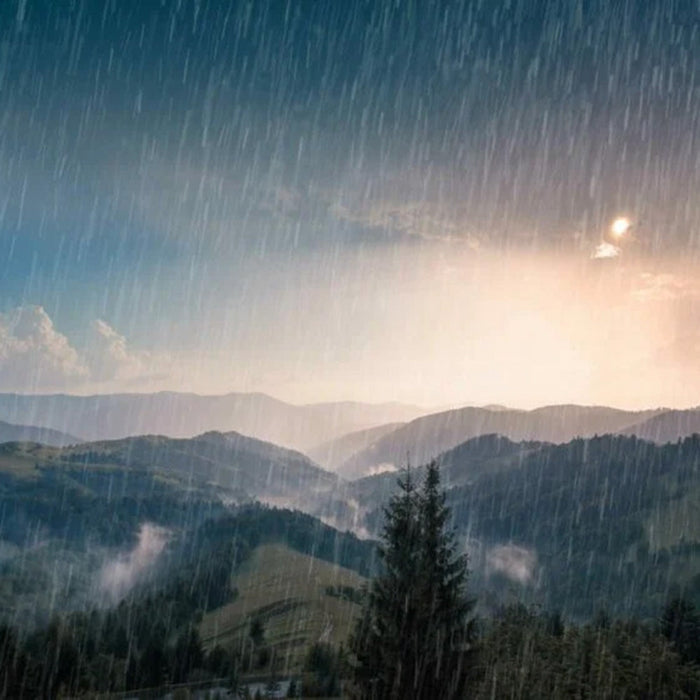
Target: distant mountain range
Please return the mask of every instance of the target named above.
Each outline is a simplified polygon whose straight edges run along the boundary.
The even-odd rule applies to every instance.
[[[696,433],[700,434],[700,408],[684,410],[666,410],[653,416],[642,422],[620,432],[624,434],[633,435],[661,444],[669,442],[674,442],[685,437]]]
[[[602,606],[615,613],[656,614],[672,591],[684,590],[700,599],[700,435],[663,446],[621,434],[574,440],[564,444],[514,440],[498,435],[482,435],[457,445],[438,456],[454,526],[470,555],[473,589],[485,605],[495,604],[513,594],[585,618]],[[28,443],[0,444],[0,543],[12,561],[20,562],[23,550],[37,542],[70,541],[74,549],[97,541],[105,545],[124,545],[143,521],[171,528],[188,527],[226,513],[229,506],[257,500],[296,508],[338,527],[373,536],[381,531],[383,507],[396,488],[396,474],[386,473],[349,482],[325,470],[300,453],[238,434],[209,432],[189,439],[144,436],[55,448]],[[16,591],[24,590],[28,584],[22,568],[16,570]],[[413,478],[422,479],[419,467]]]
[[[328,470],[333,471],[346,478],[351,479],[364,476],[364,473],[355,473],[349,468],[345,469],[344,465],[352,466],[351,456],[364,450],[374,444],[381,438],[403,426],[405,423],[390,423],[347,434],[306,451],[313,460]]]
[[[114,394],[90,396],[0,394],[0,419],[17,424],[42,426],[90,441],[122,438],[135,435],[154,434],[176,437],[191,437],[209,431],[233,431],[290,448],[305,450],[353,431],[388,423],[408,421],[426,412],[422,409],[395,403],[369,404],[350,402],[324,403],[297,406],[260,394],[235,393],[218,396],[205,396],[183,393],[162,392],[151,394]]]
[[[606,407],[563,405],[544,407],[528,411],[502,408],[467,407],[419,417],[383,436],[350,457],[338,467],[338,472],[359,475],[368,474],[380,467],[393,468],[405,465],[407,461],[414,465],[419,465],[473,437],[489,434],[498,434],[516,441],[528,440],[563,444],[576,437],[591,437],[597,434],[616,433],[636,426],[660,414],[660,410],[626,411]]]
[[[82,441],[110,440],[149,434],[185,439],[208,432],[234,432],[302,452],[319,465],[349,480],[407,464],[420,465],[476,436],[497,434],[517,442],[528,441],[562,444],[577,437],[591,437],[602,434],[633,435],[659,443],[677,440],[700,431],[700,409],[627,411],[601,406],[560,405],[522,411],[498,405],[465,407],[427,414],[418,407],[394,403],[376,404],[346,402],[293,405],[262,394],[231,394],[216,396],[165,392],[150,394],[117,394],[90,396],[0,394],[0,428],[0,442],[24,440],[62,447]]]
[[[80,439],[74,436],[63,433],[59,431],[48,428],[34,426],[18,425],[0,421],[0,443],[9,442],[33,442],[51,446],[55,446],[60,447],[80,443]]]

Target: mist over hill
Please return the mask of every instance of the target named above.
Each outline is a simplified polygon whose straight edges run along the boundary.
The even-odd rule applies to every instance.
[[[666,410],[622,431],[623,434],[634,435],[661,444],[674,441],[696,433],[700,433],[700,408],[684,410]]]
[[[597,431],[604,422],[615,427],[639,419],[639,414],[608,409],[571,407],[552,423],[547,421],[554,408],[520,412],[469,408],[422,418],[381,436],[373,444],[380,447],[410,429],[427,458],[437,456],[461,545],[471,554],[475,590],[489,592],[483,603],[495,605],[514,586],[524,598],[586,618],[602,603],[619,612],[645,614],[660,605],[670,589],[700,592],[697,570],[700,563],[700,470],[700,444],[697,436],[664,446],[632,436],[608,435],[553,444],[542,437],[561,438],[569,431]],[[0,534],[7,561],[12,561],[33,542],[46,542],[62,531],[86,548],[91,537],[115,544],[135,535],[145,521],[166,529],[199,522],[207,514],[224,513],[230,506],[256,501],[298,509],[335,527],[372,538],[380,532],[384,506],[395,490],[397,474],[392,471],[351,481],[325,470],[302,453],[237,433],[209,432],[190,438],[143,436],[97,441],[60,448],[28,443],[6,443],[0,446],[1,499],[5,515]],[[528,435],[522,441],[498,434],[477,435],[444,451],[429,453],[436,437],[448,441],[467,430],[484,430],[505,416],[512,433]],[[347,442],[372,439],[372,431],[347,436]],[[421,479],[423,459],[412,458],[415,479]],[[123,504],[111,515],[105,505],[116,496]],[[436,425],[444,431],[422,433],[415,428]],[[125,517],[132,530],[121,531]]]
[[[80,443],[80,439],[71,435],[47,428],[30,425],[17,425],[0,421],[0,443],[7,442],[34,442],[52,446],[60,447]]]
[[[516,591],[524,599],[586,619],[602,608],[621,614],[652,615],[670,595],[682,593],[700,601],[700,436],[695,435],[678,442],[660,445],[631,436],[607,435],[555,445],[511,441],[496,435],[475,438],[439,456],[454,524],[471,556],[475,587],[486,592],[483,604],[493,604]],[[383,505],[396,489],[397,474],[385,473],[351,482],[350,493],[360,512],[357,522],[370,534],[380,532]],[[414,479],[422,479],[422,468],[413,469]]]
[[[0,445],[0,512],[0,618],[24,626],[46,623],[51,611],[79,609],[88,605],[114,604],[138,585],[147,585],[161,569],[162,559],[169,553],[171,573],[189,586],[197,583],[201,566],[191,571],[183,562],[199,560],[202,555],[194,545],[186,558],[171,547],[209,521],[224,518],[237,508],[256,502],[295,506],[299,510],[312,511],[317,498],[327,503],[326,494],[334,489],[338,479],[299,453],[237,434],[208,433],[192,439],[175,439],[158,436],[144,436],[58,448],[31,443],[4,443]],[[311,516],[304,516],[306,550],[313,552],[315,534],[336,532]],[[281,524],[275,537],[296,542],[293,527]],[[370,564],[357,561],[355,565],[365,567]]]
[[[209,431],[234,431],[291,448],[304,450],[349,432],[391,422],[410,420],[425,412],[420,408],[395,403],[367,404],[352,402],[322,403],[296,406],[259,393],[234,393],[218,396],[209,396],[172,392],[161,392],[152,394],[113,394],[82,396],[61,394],[43,395],[0,394],[0,419],[8,422],[42,426],[77,436],[86,441],[117,439],[135,435],[154,434],[176,437],[191,437]]]
[[[363,475],[359,473],[355,473],[351,470],[342,468],[345,464],[352,465],[351,457],[355,454],[364,450],[384,436],[393,432],[405,423],[390,423],[359,431],[355,431],[323,443],[306,451],[311,458],[328,469],[338,473],[346,478],[352,479]]]
[[[527,440],[560,443],[566,442],[576,437],[591,437],[597,434],[616,433],[657,414],[659,410],[639,411],[625,411],[606,407],[566,405],[543,407],[528,411],[502,408],[467,407],[419,417],[385,436],[347,459],[338,469],[344,473],[366,474],[379,467],[394,468],[405,465],[407,461],[415,465],[421,464],[473,437],[489,434],[498,434],[516,441]]]

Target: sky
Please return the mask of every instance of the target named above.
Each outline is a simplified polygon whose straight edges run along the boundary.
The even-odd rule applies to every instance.
[[[686,0],[500,0],[346,0],[272,1],[7,0],[0,5],[0,391],[85,393],[168,389],[201,392],[262,391],[296,403],[331,400],[400,401],[429,406],[494,403],[523,407],[566,402],[636,407],[700,404],[700,4]],[[617,216],[630,221],[617,237],[610,228]]]

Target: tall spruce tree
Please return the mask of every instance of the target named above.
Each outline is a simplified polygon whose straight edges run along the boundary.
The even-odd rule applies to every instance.
[[[373,581],[364,609],[351,638],[351,650],[355,656],[354,673],[354,690],[357,697],[369,700],[399,699],[416,700],[459,697],[463,690],[472,625],[468,619],[473,603],[466,598],[465,589],[468,573],[466,556],[459,554],[454,534],[448,528],[449,510],[446,506],[437,464],[431,463],[427,468],[422,488],[417,490],[409,469],[399,481],[399,490],[385,510],[385,521],[380,555],[383,561],[383,573]]]

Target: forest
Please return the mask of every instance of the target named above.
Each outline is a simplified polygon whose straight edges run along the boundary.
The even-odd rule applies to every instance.
[[[672,598],[650,618],[614,617],[602,607],[584,623],[543,607],[512,600],[485,608],[469,588],[469,558],[458,549],[438,466],[432,465],[402,479],[386,507],[381,541],[361,540],[299,512],[253,504],[201,519],[187,534],[168,545],[167,562],[159,574],[135,587],[116,604],[61,611],[31,625],[12,623],[8,617],[0,632],[1,689],[4,697],[90,697],[100,693],[137,692],[139,697],[158,697],[169,688],[224,687],[245,696],[249,677],[267,677],[272,694],[283,674],[267,641],[263,618],[251,620],[244,647],[204,644],[198,629],[204,614],[236,599],[236,573],[262,543],[279,542],[297,551],[356,571],[370,581],[362,590],[339,586],[326,591],[327,595],[355,600],[361,612],[345,645],[338,647],[318,642],[307,646],[305,666],[292,676],[287,692],[298,697],[421,698],[441,697],[568,698],[691,698],[700,695],[700,615],[692,599]],[[423,657],[425,665],[421,682],[397,680],[391,675],[402,665],[418,668]],[[123,517],[135,521],[142,516],[125,495]],[[444,676],[429,680],[430,668],[442,667]],[[421,654],[432,648],[433,661]]]

